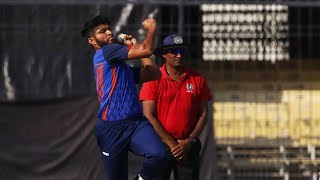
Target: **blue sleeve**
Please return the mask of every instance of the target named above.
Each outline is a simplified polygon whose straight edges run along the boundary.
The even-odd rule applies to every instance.
[[[102,53],[104,57],[105,61],[109,62],[107,63],[111,63],[113,62],[127,60],[128,58],[128,46],[122,44],[118,44],[114,43],[115,44],[110,44],[102,47]]]

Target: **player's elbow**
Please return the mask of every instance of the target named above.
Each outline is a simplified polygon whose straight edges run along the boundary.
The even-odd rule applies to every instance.
[[[150,48],[146,48],[144,51],[144,58],[150,57],[151,56],[153,52]]]
[[[142,44],[141,47],[143,50],[145,57],[150,57],[152,55],[153,51],[154,50],[150,47],[144,44]]]

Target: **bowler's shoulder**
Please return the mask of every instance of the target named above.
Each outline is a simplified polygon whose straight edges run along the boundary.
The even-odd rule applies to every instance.
[[[110,43],[112,44],[109,44],[102,46],[102,50],[104,51],[107,50],[111,51],[109,50],[116,50],[122,48],[128,48],[128,46],[123,44],[114,43]]]

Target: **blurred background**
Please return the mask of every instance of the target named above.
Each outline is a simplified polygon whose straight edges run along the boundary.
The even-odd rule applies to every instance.
[[[158,20],[158,44],[168,34],[179,33],[189,46],[186,61],[187,65],[204,74],[214,95],[214,100],[210,109],[210,120],[202,135],[203,147],[201,157],[201,179],[254,180],[260,179],[273,180],[317,180],[320,176],[320,13],[320,0],[126,0],[40,0],[0,0],[0,119],[0,180],[57,179],[105,179],[102,165],[94,136],[94,129],[98,107],[95,91],[92,60],[93,52],[86,42],[80,35],[80,28],[86,20],[100,13],[110,18],[115,33],[121,32],[131,34],[141,40],[145,36],[140,23],[151,14]],[[139,169],[142,160],[130,155],[129,173],[132,178]],[[160,66],[162,59],[155,59]],[[133,67],[139,63],[133,61]]]

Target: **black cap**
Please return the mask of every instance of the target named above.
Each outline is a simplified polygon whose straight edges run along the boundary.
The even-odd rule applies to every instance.
[[[84,37],[88,37],[88,36],[90,32],[91,31],[96,27],[101,24],[106,24],[110,25],[110,22],[108,18],[101,15],[98,15],[89,20],[84,24],[82,29],[81,31],[81,35]]]

